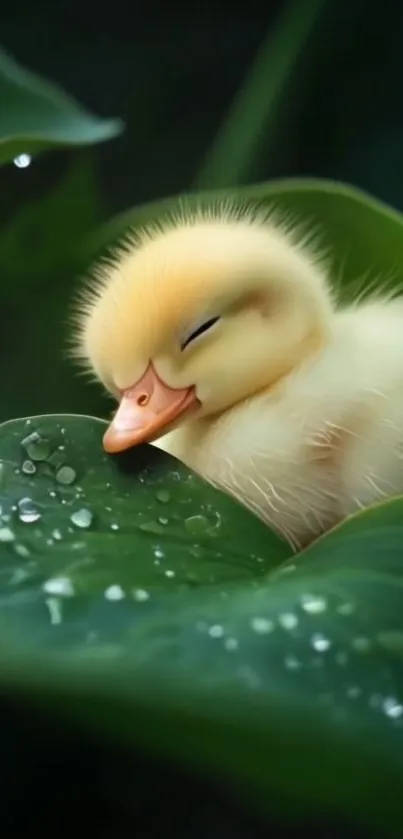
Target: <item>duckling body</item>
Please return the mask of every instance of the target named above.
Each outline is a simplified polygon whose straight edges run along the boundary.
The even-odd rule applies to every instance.
[[[157,441],[155,445],[175,456],[212,484],[235,497],[290,542],[294,548],[300,548],[353,512],[386,496],[403,492],[403,302],[391,301],[383,303],[371,303],[336,313],[331,338],[323,350],[312,359],[305,362],[275,387],[244,401],[217,417],[196,419]]]
[[[232,495],[298,549],[351,513],[383,497],[403,492],[403,299],[372,298],[341,308],[335,299],[326,261],[293,232],[255,214],[228,210],[181,217],[166,227],[145,231],[100,272],[79,303],[74,352],[120,404],[104,439],[105,450],[112,452],[147,441],[171,453],[213,485]]]

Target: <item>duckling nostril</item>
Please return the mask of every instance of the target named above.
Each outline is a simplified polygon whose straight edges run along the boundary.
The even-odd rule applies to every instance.
[[[147,393],[144,392],[140,394],[137,399],[137,404],[141,407],[145,406],[147,403],[149,399],[149,397]]]

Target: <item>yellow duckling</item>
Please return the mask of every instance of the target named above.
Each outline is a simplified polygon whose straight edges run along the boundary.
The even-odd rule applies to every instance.
[[[114,260],[101,266],[78,300],[73,352],[95,375],[120,404],[104,437],[104,450],[112,453],[148,441],[171,453],[213,485],[234,496],[298,549],[358,508],[403,491],[403,306],[399,299],[377,297],[344,307],[337,306],[325,259],[288,228],[251,210],[225,208],[180,215],[165,225],[144,230],[124,245]]]

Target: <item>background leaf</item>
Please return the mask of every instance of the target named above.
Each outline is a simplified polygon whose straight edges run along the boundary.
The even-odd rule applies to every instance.
[[[258,165],[258,156],[264,146],[265,156],[270,157],[272,145],[277,137],[279,111],[290,95],[290,82],[295,81],[295,73],[299,71],[298,85],[301,89],[301,54],[306,54],[309,37],[325,5],[323,0],[295,0],[288,4],[275,30],[270,32],[255,58],[251,70],[238,92],[227,117],[223,122],[195,182],[195,189],[234,187],[246,182],[255,176]]]
[[[109,139],[117,135],[123,129],[119,120],[101,120],[93,116],[55,85],[44,80],[19,66],[10,55],[1,49],[0,54],[0,96],[2,104],[0,123],[0,164],[14,159],[21,153],[32,154],[47,148],[69,145],[86,145]]]
[[[66,715],[83,719],[91,728],[175,758],[202,764],[245,786],[244,795],[281,810],[294,799],[300,809],[330,810],[364,824],[370,820],[392,835],[401,825],[396,791],[402,771],[403,691],[401,596],[402,499],[396,499],[350,519],[299,556],[279,565],[289,551],[248,513],[195,478],[168,457],[148,446],[132,451],[129,458],[105,458],[99,449],[103,423],[90,417],[36,417],[4,424],[0,429],[2,521],[0,531],[2,684]]]

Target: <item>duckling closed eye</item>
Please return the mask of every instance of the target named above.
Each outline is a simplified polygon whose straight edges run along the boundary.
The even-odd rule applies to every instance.
[[[147,229],[126,242],[111,263],[97,270],[97,278],[87,284],[78,300],[72,354],[88,368],[118,402],[117,410],[104,437],[104,450],[114,452],[148,441],[174,455],[206,480],[246,506],[298,549],[357,509],[385,496],[403,492],[403,306],[401,300],[379,295],[343,306],[337,303],[327,261],[304,237],[254,208],[226,208],[181,215],[158,229]]]
[[[214,326],[220,319],[218,316],[209,319],[200,324],[198,327],[193,330],[181,344],[181,349],[183,350],[193,341],[201,335],[206,332]]]

